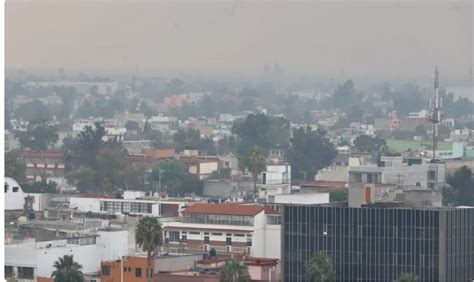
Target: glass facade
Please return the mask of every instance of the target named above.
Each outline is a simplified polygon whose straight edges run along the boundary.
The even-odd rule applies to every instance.
[[[188,223],[202,223],[209,224],[230,225],[253,226],[253,222],[254,218],[251,216],[242,216],[228,215],[206,214],[184,213],[183,222]]]
[[[465,281],[474,279],[474,209],[416,209],[394,208],[354,208],[331,206],[296,206],[288,205],[283,208],[282,253],[284,281],[304,281],[305,265],[317,250],[323,250],[332,258],[337,281],[396,281],[401,273],[408,272],[414,273],[423,281]]]

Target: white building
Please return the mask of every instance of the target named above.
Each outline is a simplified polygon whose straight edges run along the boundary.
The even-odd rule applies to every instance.
[[[182,200],[175,201],[150,198],[151,197],[146,198],[134,197],[131,193],[127,193],[123,200],[110,197],[89,196],[85,195],[79,196],[73,196],[69,197],[69,208],[75,208],[79,211],[84,212],[88,212],[108,214],[129,214],[149,216],[160,217],[178,217],[181,209],[185,206],[186,202]],[[137,194],[137,195],[141,196],[141,194]]]
[[[375,183],[392,184],[416,186],[431,187],[436,183],[441,183],[445,182],[445,172],[446,168],[444,163],[431,163],[424,159],[419,159],[415,161],[404,161],[402,157],[389,157],[385,156],[381,158],[383,165],[379,166],[374,164],[355,166],[350,166],[348,170],[349,180],[350,183]]]
[[[267,200],[267,202],[273,202],[275,195],[282,194],[289,194],[291,191],[291,165],[267,165],[266,171],[261,173],[261,183],[257,185],[259,192],[259,198],[263,198]]]
[[[5,177],[4,189],[5,195],[5,211],[14,210],[24,210],[25,199],[27,196],[31,196],[34,198],[32,208],[36,211],[41,211],[47,207],[47,202],[48,194],[34,193],[25,193],[17,182],[17,181],[9,177]]]
[[[165,249],[170,251],[203,253],[207,253],[213,248],[219,253],[240,254],[245,253],[251,256],[269,258],[280,258],[281,233],[280,216],[275,210],[269,207],[253,203],[234,203],[212,204],[196,203],[184,209],[181,221],[177,222],[164,222],[163,226],[165,242]]]
[[[36,277],[50,277],[54,269],[53,264],[60,257],[67,255],[74,255],[73,259],[83,266],[82,270],[84,274],[91,274],[100,272],[100,262],[106,260],[114,260],[119,259],[123,256],[128,255],[128,230],[119,230],[105,229],[98,231],[98,235],[91,235],[59,240],[39,242],[33,242],[5,245],[5,267],[6,277],[14,275],[21,281],[36,281]]]
[[[321,204],[325,204],[329,203],[329,193],[325,193],[321,192],[323,193],[303,193],[285,194],[275,195],[274,203],[277,204],[297,204],[308,205]]]

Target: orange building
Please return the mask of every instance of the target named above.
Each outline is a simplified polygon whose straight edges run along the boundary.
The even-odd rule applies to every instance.
[[[147,273],[153,273],[155,259],[153,259],[153,268],[151,271],[147,271],[147,257],[126,257],[122,260],[110,261],[106,261],[101,263],[101,269],[100,282],[119,282],[123,281],[132,282],[147,282]]]

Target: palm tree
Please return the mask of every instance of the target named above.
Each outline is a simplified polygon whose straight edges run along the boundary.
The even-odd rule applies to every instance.
[[[251,280],[247,267],[234,260],[229,260],[231,261],[227,261],[220,271],[219,277],[219,281],[222,282],[250,282]]]
[[[398,281],[401,282],[417,282],[419,280],[417,276],[413,273],[409,272],[410,273],[402,273],[399,278]]]
[[[257,197],[257,182],[259,174],[266,170],[266,158],[265,154],[257,147],[254,147],[248,156],[248,168],[252,175],[254,184],[254,196]]]
[[[149,282],[153,281],[153,258],[155,257],[157,248],[162,245],[163,239],[162,229],[161,225],[156,218],[152,217],[144,217],[138,222],[135,232],[136,242],[143,250],[147,252],[147,279]]]
[[[73,255],[64,255],[63,257],[59,257],[57,261],[55,262],[53,266],[56,270],[52,272],[52,276],[55,282],[80,282],[84,281],[83,274],[81,270],[83,266],[73,260]]]
[[[314,282],[325,281],[335,281],[335,273],[332,268],[332,261],[330,257],[326,253],[322,251],[318,251],[312,256],[310,261],[307,266],[305,275],[306,277],[306,281]]]

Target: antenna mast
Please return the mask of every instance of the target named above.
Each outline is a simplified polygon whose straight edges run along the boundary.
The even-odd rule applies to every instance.
[[[436,157],[436,153],[438,142],[438,126],[442,119],[441,108],[442,110],[442,100],[439,94],[439,73],[436,65],[434,73],[434,96],[431,102],[431,111],[429,116],[429,120],[433,123],[433,134],[432,138],[433,146],[432,145],[433,155],[432,154],[433,161]]]

